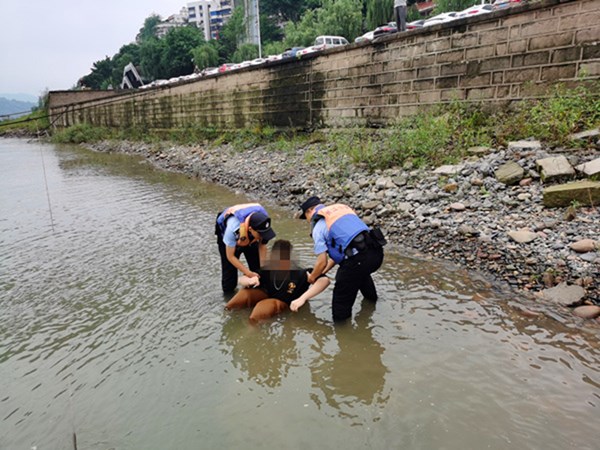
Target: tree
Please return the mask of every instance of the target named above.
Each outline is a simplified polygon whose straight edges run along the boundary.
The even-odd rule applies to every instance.
[[[79,82],[80,86],[92,89],[101,89],[109,84],[112,73],[112,63],[110,58],[106,55],[105,59],[94,62],[91,71],[91,73],[81,78]]]
[[[298,21],[307,9],[313,9],[320,6],[322,2],[319,0],[260,0],[260,7],[261,13],[269,17],[277,17],[283,21]]]
[[[164,40],[160,40],[157,38],[153,38],[142,42],[140,46],[140,67],[144,77],[150,80],[165,78],[165,70],[162,64],[162,56],[166,46]]]
[[[143,42],[156,37],[156,27],[162,20],[160,16],[154,14],[145,19],[143,27],[139,31],[137,38],[138,42]]]
[[[230,18],[220,31],[219,35],[218,46],[220,62],[225,63],[230,61],[238,47],[245,37],[244,18],[244,11],[243,7],[236,7],[233,12]]]
[[[351,41],[362,33],[362,0],[324,0],[319,16],[319,24],[320,34],[335,35],[340,35],[345,37]]]
[[[444,12],[457,11],[461,11],[467,8],[481,2],[477,0],[437,0],[435,8],[433,12],[434,15]]]
[[[201,30],[194,26],[185,26],[171,29],[164,38],[165,47],[161,56],[161,65],[165,72],[164,74],[165,78],[175,77],[192,73],[194,69],[193,56],[191,51],[205,42]]]
[[[235,52],[232,57],[232,62],[236,63],[240,63],[240,62],[252,60],[259,57],[258,47],[254,44],[247,43],[240,46]]]
[[[393,15],[393,10],[394,0],[367,0],[366,21],[367,29],[372,30],[381,25],[389,22]]]
[[[129,45],[122,46],[118,53],[114,55],[111,61],[112,63],[112,70],[111,81],[113,86],[117,86],[121,84],[123,76],[123,69],[127,64],[131,63],[138,67],[140,60],[140,46],[136,44],[127,44]]]
[[[218,65],[219,59],[219,54],[214,41],[204,43],[192,50],[193,59],[196,66],[200,70]]]

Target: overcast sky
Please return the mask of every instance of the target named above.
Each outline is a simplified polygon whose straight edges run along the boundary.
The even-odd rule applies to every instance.
[[[114,55],[122,45],[132,42],[147,17],[154,13],[164,18],[179,12],[182,7],[186,6],[187,0],[0,0],[0,93],[24,93],[38,97],[45,89],[59,90],[72,88],[80,77],[89,73],[94,62]]]

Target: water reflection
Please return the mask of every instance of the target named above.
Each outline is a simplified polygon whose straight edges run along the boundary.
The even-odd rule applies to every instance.
[[[294,338],[294,331],[288,326],[284,326],[276,320],[262,327],[257,327],[249,323],[246,311],[235,311],[231,313],[228,312],[223,325],[220,343],[229,349],[232,365],[246,375],[247,379],[253,381],[259,385],[274,388],[281,385],[282,379],[286,377],[290,368],[297,363],[299,355]]]
[[[388,370],[381,360],[385,348],[374,338],[373,333],[375,325],[372,318],[376,303],[363,300],[360,311],[356,315],[354,321],[342,324],[336,324],[333,328],[333,340],[337,347],[329,351],[323,341],[323,354],[314,360],[311,366],[312,386],[322,392],[322,396],[314,394],[312,399],[321,407],[322,399],[341,416],[346,417],[357,418],[363,414],[365,406],[373,406],[382,410],[390,396],[384,394],[385,378]]]

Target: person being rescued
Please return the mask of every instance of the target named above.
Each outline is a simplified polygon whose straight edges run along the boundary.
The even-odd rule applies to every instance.
[[[328,287],[330,280],[324,275],[318,277],[312,285],[308,281],[310,269],[301,268],[291,259],[292,245],[288,240],[277,240],[273,245],[269,261],[262,267],[258,276],[243,276],[238,280],[243,287],[225,306],[227,310],[247,308],[253,308],[250,317],[250,322],[255,323],[272,317],[282,312],[289,310],[296,312],[310,299],[322,292]]]
[[[259,203],[237,204],[226,209],[217,216],[215,231],[220,255],[222,272],[221,281],[223,292],[227,294],[234,291],[238,282],[238,270],[244,275],[250,278],[257,276],[262,262],[267,258],[267,243],[277,235],[271,227],[271,221],[267,212]],[[243,253],[249,266],[247,267],[239,260]]]

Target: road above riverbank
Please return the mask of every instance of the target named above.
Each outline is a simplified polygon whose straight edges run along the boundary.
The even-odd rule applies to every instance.
[[[380,225],[393,246],[430,257],[448,260],[466,268],[486,273],[541,301],[556,303],[558,308],[570,308],[576,315],[593,318],[600,314],[600,295],[600,212],[597,206],[581,206],[575,202],[568,207],[549,208],[542,205],[543,189],[549,185],[542,182],[536,161],[557,155],[566,157],[574,166],[596,160],[600,155],[597,145],[584,144],[579,150],[549,149],[534,141],[525,141],[503,148],[473,148],[470,158],[455,166],[414,170],[410,165],[371,172],[340,157],[332,158],[316,143],[280,152],[269,147],[258,147],[241,151],[231,146],[179,146],[165,142],[158,144],[105,141],[86,145],[95,151],[139,154],[158,167],[223,185],[257,198],[267,198],[295,213],[300,203],[309,195],[318,195],[325,203],[342,202],[351,205],[367,223]],[[511,186],[496,177],[498,169],[509,162],[515,162],[524,170],[521,180]],[[583,304],[590,306],[585,312],[575,307]]]

